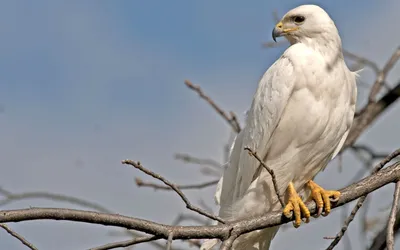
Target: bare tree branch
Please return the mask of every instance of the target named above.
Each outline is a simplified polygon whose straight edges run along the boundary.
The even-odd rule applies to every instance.
[[[97,247],[92,248],[89,250],[105,250],[117,248],[122,247],[126,247],[134,245],[141,243],[148,242],[160,239],[162,237],[158,236],[142,236],[144,237],[139,237],[134,239],[123,241],[112,243],[111,243]]]
[[[113,213],[112,211],[105,207],[97,203],[78,198],[70,196],[65,195],[46,192],[42,192],[38,191],[30,192],[15,193],[8,190],[4,188],[0,187],[0,194],[6,197],[0,201],[0,206],[3,206],[13,202],[28,199],[47,199],[53,201],[59,201],[81,206],[100,212],[105,213]],[[139,238],[145,237],[143,235],[137,232],[127,230],[123,233]],[[151,242],[151,245],[159,249],[164,249],[164,246],[156,242]]]
[[[367,196],[363,196],[358,200],[356,205],[353,209],[350,214],[347,218],[344,223],[344,225],[341,229],[341,230],[336,236],[333,240],[333,241],[327,249],[328,250],[332,250],[339,242],[345,234],[345,233],[347,230],[349,225],[353,220],[356,214],[363,204]]]
[[[206,167],[202,167],[200,170],[201,173],[206,176],[221,177],[221,173],[223,169],[221,167],[219,170],[213,169],[215,168]]]
[[[278,199],[283,207],[285,207],[284,199],[283,198],[279,191],[276,178],[274,171],[267,166],[266,165],[263,161],[264,160],[260,159],[256,152],[255,152],[251,149],[247,147],[243,148],[248,151],[250,155],[257,159],[257,160],[268,172],[271,176],[274,188],[277,195]]]
[[[157,184],[155,183],[149,182],[145,182],[141,179],[139,178],[135,178],[136,185],[139,187],[148,187],[153,188],[156,190],[164,190],[169,191],[173,190],[171,187]],[[182,189],[200,189],[212,186],[217,184],[218,182],[218,180],[212,180],[214,181],[210,181],[198,184],[182,185],[176,185],[177,188]]]
[[[363,207],[361,211],[361,220],[360,222],[362,226],[362,232],[361,237],[363,237],[362,242],[366,243],[367,241],[367,234],[368,228],[373,228],[373,221],[369,220],[368,217],[368,212],[369,206],[371,203],[371,197],[369,196],[365,199]],[[345,239],[348,243],[350,241],[350,237],[349,234],[345,234]],[[344,220],[343,220],[344,222],[347,216],[347,212],[344,216]]]
[[[327,249],[328,250],[332,250],[339,242],[342,238],[345,233],[346,232],[349,225],[351,223],[359,209],[360,209],[368,194],[364,194],[358,201],[356,205],[349,216],[345,221],[344,225],[337,235],[336,236],[336,237],[332,242]],[[389,155],[384,159],[376,166],[374,168],[372,171],[372,175],[377,173],[388,163],[393,159],[400,155],[400,148]]]
[[[172,230],[169,234],[167,242],[167,245],[166,250],[171,250],[173,238],[173,232]]]
[[[0,194],[6,197],[0,201],[0,206],[3,206],[15,201],[23,200],[28,199],[46,199],[65,202],[85,207],[92,209],[96,211],[107,213],[111,213],[111,211],[104,207],[98,204],[82,199],[70,196],[45,192],[32,192],[14,193],[7,190],[1,187],[0,188]]]
[[[211,219],[216,220],[222,223],[225,223],[220,217],[213,215],[202,209],[192,205],[185,195],[183,193],[176,184],[170,182],[160,175],[153,172],[143,167],[140,163],[141,162],[135,162],[131,160],[125,160],[121,162],[124,164],[130,165],[151,176],[154,178],[159,180],[176,192],[179,195],[186,205],[187,208]]]
[[[233,112],[230,112],[230,116],[227,115],[226,112],[221,109],[211,98],[204,94],[200,87],[195,85],[188,80],[185,80],[185,85],[192,90],[199,94],[198,95],[212,106],[216,112],[220,114],[230,125],[235,132],[238,133],[241,131],[241,128],[236,116]]]
[[[389,218],[387,228],[387,233],[386,242],[387,250],[394,250],[394,227],[396,219],[396,215],[398,211],[398,207],[400,194],[400,182],[399,180],[396,184],[395,189],[392,207]]]
[[[52,208],[29,208],[31,209],[5,210],[0,211],[0,223],[15,222],[37,220],[64,220],[82,222],[112,226],[135,230],[161,237],[167,240],[172,230],[174,233],[174,239],[200,239],[217,238],[223,241],[227,239],[231,236],[233,231],[239,235],[247,233],[252,231],[283,224],[293,220],[282,215],[280,211],[268,213],[268,214],[247,219],[213,226],[171,226],[136,218],[129,217],[120,215],[70,209]],[[400,179],[400,161],[368,177],[341,190],[341,196],[339,200],[333,207],[339,207],[353,200],[372,192],[389,183],[396,182]],[[314,201],[307,204],[311,214],[316,214],[317,210]]]
[[[387,93],[377,102],[369,103],[359,112],[359,116],[355,117],[354,121],[348,136],[344,145],[341,151],[344,151],[348,147],[354,144],[354,143],[359,137],[379,116],[381,114],[400,97],[400,80],[396,87],[391,90]]]
[[[370,247],[369,246],[369,250],[384,250],[386,247],[387,227],[385,226],[375,237],[372,241],[372,243]],[[400,228],[400,211],[398,211],[396,217],[395,225],[394,226],[394,230],[395,232],[399,232]]]
[[[351,240],[349,236],[349,234],[345,234],[347,235],[344,235],[344,243],[345,249],[353,249],[352,246]],[[345,221],[347,216],[348,212],[346,208],[347,207],[343,207],[341,213],[342,211],[342,213],[341,217],[343,221]]]
[[[238,232],[237,234],[233,229],[229,238],[223,241],[220,247],[220,250],[230,250],[234,242],[239,236]]]
[[[369,102],[374,102],[375,100],[376,95],[378,94],[389,72],[393,67],[396,63],[400,57],[400,47],[398,47],[384,67],[379,73],[375,82],[374,85],[373,85],[369,95]]]
[[[0,224],[0,227],[4,229],[8,233],[15,238],[19,240],[22,244],[26,246],[32,250],[38,250],[38,249],[23,237],[14,231],[10,229],[7,225],[3,224]]]
[[[372,160],[377,159],[385,158],[388,154],[387,152],[385,153],[376,153],[370,146],[364,145],[354,145],[350,147],[356,151],[364,151],[368,153]]]

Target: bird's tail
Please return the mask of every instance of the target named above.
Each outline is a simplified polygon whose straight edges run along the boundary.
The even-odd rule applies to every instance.
[[[229,220],[227,221],[237,220],[241,218],[245,218],[251,214],[255,215],[259,214],[263,214],[281,209],[277,198],[273,198],[270,200],[265,196],[260,195],[253,197],[255,193],[247,193],[247,195],[230,206],[227,204],[223,204],[220,209],[219,214],[220,217]],[[275,236],[279,228],[279,226],[269,228],[253,231],[246,234],[242,235],[235,240],[233,245],[232,250],[269,250],[271,242]],[[216,239],[211,239],[204,242],[199,250],[212,250],[220,241]],[[218,192],[217,190],[216,200],[219,201]],[[265,198],[264,202],[260,201]],[[255,200],[257,196],[259,200]],[[218,222],[214,222],[214,224],[218,224]]]
[[[277,232],[279,228],[280,227],[271,227],[273,228],[268,228],[251,232],[244,235],[238,238],[235,242],[233,250],[269,250],[270,246],[271,243]]]

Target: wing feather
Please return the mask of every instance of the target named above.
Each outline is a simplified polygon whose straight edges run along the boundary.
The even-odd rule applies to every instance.
[[[231,207],[237,200],[241,198],[250,186],[253,181],[259,165],[258,161],[244,150],[244,147],[248,147],[256,151],[260,158],[264,158],[268,151],[271,137],[280,120],[283,112],[292,93],[296,79],[292,77],[294,70],[292,63],[288,58],[283,55],[264,74],[260,81],[253,100],[251,108],[248,113],[245,127],[236,138],[231,154],[229,165],[225,170],[222,183],[221,198],[221,206],[220,215],[225,217],[230,213],[222,208],[226,208]]]
[[[358,77],[358,73],[361,71],[357,71],[355,72],[350,72],[350,74],[348,77],[348,81],[352,82],[351,83],[349,86],[349,90],[347,91],[351,92],[351,105],[352,109],[349,113],[349,114],[351,117],[351,121],[352,123],[355,111],[355,106],[357,99],[357,93],[356,80]],[[348,130],[345,132],[338,145],[333,154],[331,159],[334,159],[340,151],[342,148],[347,138],[351,128],[351,125]]]

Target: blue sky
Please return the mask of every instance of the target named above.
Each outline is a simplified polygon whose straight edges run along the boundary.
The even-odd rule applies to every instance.
[[[183,82],[186,78],[199,85],[225,109],[234,111],[241,116],[251,103],[252,95],[262,74],[283,51],[285,47],[267,50],[260,47],[262,43],[271,40],[271,31],[274,25],[272,11],[276,10],[280,17],[291,8],[310,2],[300,1],[176,1],[4,1],[0,3],[0,105],[4,110],[0,115],[0,148],[2,163],[1,167],[0,186],[18,192],[37,190],[68,194],[100,203],[119,213],[170,223],[177,212],[185,210],[175,194],[136,188],[133,180],[135,176],[145,177],[136,171],[120,164],[120,160],[130,158],[178,183],[200,182],[207,179],[197,169],[173,160],[173,153],[180,152],[222,160],[223,146],[229,138],[229,129],[219,116],[206,104],[184,86]],[[374,60],[381,66],[398,45],[400,34],[395,32],[400,4],[396,0],[369,1],[314,1],[325,8],[337,24],[345,48]],[[109,237],[109,229],[75,223],[45,222],[9,224],[41,249],[84,249],[124,237]],[[297,246],[304,250],[311,243],[313,249],[320,249],[329,244],[321,237],[337,233],[341,223],[340,212],[335,212],[330,217],[318,220],[298,231],[290,230],[281,233],[273,244],[279,249]],[[399,107],[394,107],[360,139],[364,142],[373,142],[374,148],[389,152],[398,146],[399,136],[390,132],[400,125]],[[340,175],[334,166],[318,176],[319,181],[329,188],[341,187],[347,184],[353,175],[360,167],[351,155],[345,157],[345,169]],[[7,209],[33,206],[76,206],[40,200],[30,200],[7,205]],[[2,249],[25,249],[14,239],[0,230],[0,245]],[[201,192],[188,192],[195,203],[201,197],[212,203],[213,187]],[[381,203],[390,204],[391,188],[383,189]],[[398,80],[400,69],[397,65],[388,78],[393,82]],[[362,74],[362,79],[371,83],[373,74],[367,69]],[[356,222],[350,229],[353,237],[358,238],[358,226]],[[360,243],[354,243],[354,249],[360,249]],[[360,89],[360,96],[364,97],[364,90]],[[137,249],[149,249],[145,245]]]

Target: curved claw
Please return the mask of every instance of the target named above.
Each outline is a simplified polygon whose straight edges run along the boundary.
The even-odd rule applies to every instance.
[[[305,217],[301,219],[303,220],[302,221],[307,224],[308,223],[310,222],[310,217]]]
[[[318,218],[322,213],[323,211],[323,207],[318,207],[317,214],[313,215],[314,218]]]
[[[286,217],[291,218],[292,216],[292,211],[293,213],[294,218],[293,227],[298,228],[303,220],[305,223],[309,223],[310,213],[308,209],[305,205],[301,198],[297,193],[294,188],[293,183],[289,183],[288,189],[287,190],[289,198],[288,201],[287,205],[283,208],[283,213]],[[302,214],[304,218],[302,220]]]
[[[338,191],[325,190],[314,182],[310,180],[307,184],[311,190],[311,195],[309,199],[310,200],[314,200],[317,206],[318,210],[317,214],[313,217],[317,218],[321,215],[325,217],[325,216],[330,215],[329,214],[331,210],[331,203],[336,202],[338,201],[340,196],[340,192]]]
[[[340,192],[338,191],[334,191],[337,192],[338,192],[338,196],[336,196],[330,197],[330,202],[335,203],[339,201],[340,196]]]

